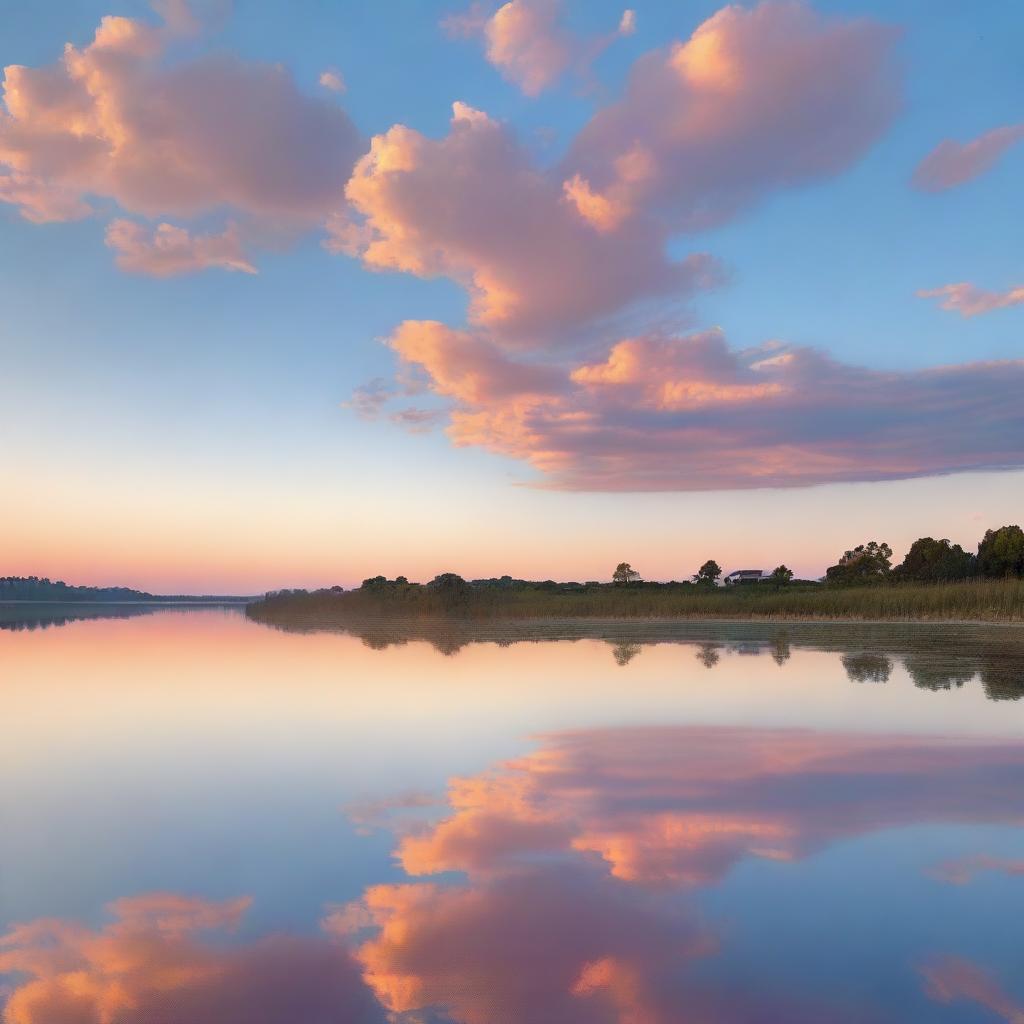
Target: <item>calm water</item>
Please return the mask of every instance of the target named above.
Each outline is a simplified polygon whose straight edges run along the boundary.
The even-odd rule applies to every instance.
[[[1013,629],[732,625],[549,627],[539,642],[513,632],[429,634],[368,627],[352,633],[284,632],[252,623],[236,610],[108,609],[112,617],[32,616],[7,608],[0,617],[0,1000],[6,1024],[682,1024],[1024,1021],[1024,641]]]

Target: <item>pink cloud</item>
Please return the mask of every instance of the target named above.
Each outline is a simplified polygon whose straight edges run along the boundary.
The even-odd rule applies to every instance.
[[[510,0],[489,15],[482,4],[474,4],[463,14],[448,16],[441,25],[450,36],[465,38],[480,34],[484,40],[487,59],[509,81],[516,85],[528,96],[536,96],[557,82],[570,67],[575,66],[581,73],[616,37],[631,35],[635,30],[635,11],[623,11],[617,31],[592,40],[578,39],[563,26],[561,0]]]
[[[944,191],[966,183],[989,171],[1008,150],[1024,140],[1024,124],[1013,124],[998,127],[966,143],[948,139],[943,141],[923,159],[914,172],[912,183],[918,189],[930,192]]]
[[[947,956],[939,959],[921,968],[927,994],[937,1002],[947,1004],[959,1001],[970,1001],[982,1006],[1009,1024],[1024,1024],[1024,1005],[1014,1000],[987,971],[970,961],[959,957]]]
[[[578,135],[563,165],[563,176],[622,209],[639,209],[666,219],[673,229],[702,229],[729,219],[773,190],[831,176],[852,165],[889,126],[900,104],[900,89],[892,55],[895,31],[874,21],[827,18],[795,0],[768,0],[749,10],[735,4],[724,8],[699,26],[689,39],[645,55],[634,65],[624,98],[597,113]]]
[[[1024,304],[1024,285],[1013,287],[1001,292],[986,290],[966,282],[945,285],[935,289],[918,291],[918,297],[939,299],[942,310],[957,312],[966,319],[1001,309]]]
[[[189,6],[178,2],[162,5],[169,22],[159,26],[124,17],[104,16],[92,42],[82,48],[68,43],[60,61],[36,68],[12,64],[5,68],[0,126],[0,167],[8,169],[0,195],[34,221],[82,217],[89,199],[112,201],[128,212],[150,216],[189,216],[224,209],[274,225],[313,226],[343,200],[344,184],[361,147],[358,134],[348,116],[334,102],[303,96],[282,66],[248,63],[226,54],[174,61],[167,56],[175,37],[193,27]]]
[[[24,219],[37,224],[77,220],[88,216],[94,211],[74,190],[50,184],[43,180],[17,171],[0,174],[0,201],[16,206]]]
[[[509,359],[498,347],[481,340],[470,332],[454,330],[437,321],[406,321],[398,327],[388,343],[405,363],[420,367],[427,372],[433,390],[438,394],[472,404],[497,400],[523,394],[535,394],[556,391],[563,387],[564,375],[555,368],[540,364],[526,364]]]
[[[345,93],[347,86],[344,77],[341,72],[333,68],[329,68],[322,72],[318,80],[320,85],[331,92],[340,93]]]
[[[151,232],[136,222],[117,218],[107,226],[105,238],[106,244],[117,252],[116,263],[122,270],[159,277],[166,277],[216,268],[253,274],[258,272],[246,256],[235,225],[230,225],[219,235],[194,235],[185,229],[161,222]]]
[[[449,135],[434,141],[400,124],[373,139],[369,153],[359,161],[345,193],[357,216],[334,218],[329,248],[358,255],[369,268],[405,271],[423,277],[448,276],[469,289],[471,322],[486,328],[502,342],[530,346],[567,340],[575,330],[643,299],[669,295],[677,296],[717,280],[716,269],[708,257],[697,255],[675,264],[664,256],[665,236],[656,223],[638,218],[600,232],[564,195],[562,183],[535,170],[526,151],[502,124],[461,103],[455,103]]]
[[[151,894],[111,904],[112,922],[96,931],[70,921],[51,919],[17,925],[0,939],[0,972],[21,977],[12,988],[3,1011],[6,1024],[184,1024],[223,1024],[227,1021],[244,1021],[248,1024],[289,1024],[297,1020],[344,1020],[353,1024],[383,1024],[385,1016],[360,978],[358,967],[346,949],[334,939],[272,936],[242,946],[223,942],[223,935],[207,941],[201,934],[233,931],[249,903],[246,899],[216,904],[170,894]]]
[[[484,340],[432,324],[430,330],[458,340],[458,359],[447,350],[420,348],[414,358],[431,377],[433,391],[455,400],[448,432],[457,445],[477,446],[525,461],[543,474],[546,487],[583,490],[704,490],[728,488],[796,486],[839,481],[888,479],[1021,464],[1024,423],[1018,396],[1024,381],[1024,361],[973,364],[914,371],[875,371],[842,364],[813,349],[770,344],[744,351],[730,350],[722,333],[713,330],[681,337],[642,336],[617,342],[601,360],[550,373],[497,356]],[[401,330],[414,335],[423,325],[408,321]]]

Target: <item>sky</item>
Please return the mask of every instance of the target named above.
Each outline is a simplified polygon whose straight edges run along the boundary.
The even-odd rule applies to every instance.
[[[352,585],[371,575],[603,579],[624,559],[650,579],[686,579],[709,556],[729,569],[787,564],[801,575],[818,576],[848,547],[872,539],[889,541],[899,558],[917,536],[947,537],[972,549],[986,528],[1019,521],[1024,488],[1024,269],[1019,238],[1024,141],[1023,9],[932,0],[720,3],[515,0],[505,4],[299,0],[55,0],[44,5],[1,3],[0,190],[0,569],[85,583],[130,585],[157,592],[255,592],[284,586]]]

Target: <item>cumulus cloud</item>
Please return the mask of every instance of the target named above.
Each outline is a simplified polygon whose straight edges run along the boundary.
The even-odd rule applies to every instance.
[[[345,182],[361,147],[359,136],[348,116],[335,103],[302,95],[283,66],[245,62],[228,54],[173,61],[168,50],[175,37],[191,26],[191,8],[181,3],[165,3],[162,8],[168,21],[159,26],[126,17],[105,16],[88,46],[67,45],[60,60],[42,67],[6,66],[0,120],[0,168],[6,168],[0,199],[14,203],[29,220],[52,220],[81,218],[92,201],[112,201],[128,212],[148,216],[188,216],[225,209],[265,222],[295,226],[316,224],[342,201]]]
[[[551,373],[498,356],[481,340],[434,325],[407,321],[399,336],[443,335],[453,350],[441,345],[395,348],[427,371],[435,391],[454,400],[449,433],[456,444],[480,447],[523,460],[544,474],[546,487],[583,490],[678,490],[794,486],[841,481],[893,479],[966,470],[1020,465],[1024,442],[1024,414],[1018,396],[1024,381],[1024,361],[978,363],[914,371],[876,371],[843,364],[816,350],[771,343],[753,349],[733,350],[718,330],[681,336],[642,336],[618,341],[602,359]]]
[[[405,271],[423,277],[448,276],[470,291],[470,319],[504,342],[532,346],[562,342],[580,328],[645,298],[683,294],[718,280],[718,272],[710,258],[699,254],[675,264],[664,255],[665,235],[654,221],[638,218],[600,231],[566,198],[561,181],[535,170],[527,153],[505,126],[465,104],[455,103],[449,135],[436,141],[399,124],[373,139],[369,153],[358,162],[345,194],[358,216],[334,218],[328,247],[358,256],[369,268]]]
[[[986,290],[967,282],[960,282],[918,292],[919,297],[939,300],[940,307],[944,310],[960,313],[964,318],[969,318],[1001,309],[1024,304],[1024,285],[1016,286],[1003,291]]]
[[[108,225],[105,236],[106,244],[117,252],[116,260],[118,267],[127,271],[159,277],[166,277],[216,268],[253,274],[258,272],[246,256],[236,228],[233,224],[217,235],[195,235],[182,228],[161,222],[151,232],[139,223],[117,218]]]
[[[724,222],[771,191],[830,176],[852,165],[889,126],[900,104],[900,88],[892,53],[895,31],[874,21],[831,19],[794,0],[769,0],[750,10],[730,4],[699,26],[689,39],[647,54],[634,65],[623,99],[597,112],[579,134],[564,162],[563,176],[620,209],[641,209],[665,218],[674,229],[699,229]]]
[[[920,162],[913,175],[912,182],[917,189],[929,192],[937,192],[950,189],[970,181],[991,170],[999,159],[1012,147],[1024,140],[1024,123],[1000,126],[966,143],[948,139],[943,141]]]
[[[3,1020],[9,1024],[113,1024],[222,1024],[226,1021],[244,1021],[248,1024],[289,1024],[297,1020],[342,1020],[349,1024],[384,1024],[385,1016],[362,981],[357,964],[343,946],[334,939],[272,936],[244,945],[225,944],[222,936],[206,939],[201,933],[233,931],[249,900],[209,903],[172,894],[151,894],[115,902],[110,908],[113,922],[95,931],[70,921],[51,919],[17,925],[0,939],[0,972],[20,977],[7,998]]]
[[[704,253],[674,263],[665,253],[671,234],[724,222],[774,191],[833,175],[850,166],[887,129],[901,101],[892,50],[895,32],[873,21],[827,18],[797,0],[769,0],[750,10],[730,5],[699,26],[690,38],[637,60],[623,98],[595,113],[558,166],[539,170],[505,125],[459,102],[447,136],[436,141],[400,124],[375,138],[345,191],[352,210],[331,220],[329,248],[359,256],[368,267],[451,278],[469,291],[468,330],[421,321],[404,323],[390,342],[406,365],[416,364],[454,407],[449,432],[457,444],[477,445],[530,462],[555,487],[583,489],[703,489],[887,478],[1014,463],[1019,444],[998,440],[998,428],[1021,429],[1003,400],[986,410],[979,379],[993,369],[891,375],[842,366],[810,350],[730,352],[720,338],[627,338],[606,352],[607,340],[639,323],[655,301],[675,304],[723,280],[723,271]],[[464,33],[489,32],[494,25],[531,26],[530,40],[557,38],[557,7],[514,0],[492,16],[478,6],[449,26]],[[963,381],[972,384],[956,402],[985,417],[977,444],[932,439],[953,430],[933,403]],[[573,366],[564,354],[586,347],[596,360]],[[635,18],[627,11],[618,31],[631,32]],[[534,353],[532,360],[512,359],[509,351]]]
[[[464,13],[447,17],[441,25],[450,36],[464,38],[479,34],[484,40],[487,59],[509,81],[516,85],[528,96],[536,96],[557,82],[572,65],[582,72],[616,37],[631,35],[635,30],[635,11],[623,11],[617,31],[591,40],[578,39],[563,25],[561,0],[510,0],[489,15],[481,3],[474,4]]]

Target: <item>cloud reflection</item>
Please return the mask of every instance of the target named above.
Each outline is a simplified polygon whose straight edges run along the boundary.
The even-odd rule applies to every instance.
[[[412,881],[369,888],[363,899],[329,916],[327,931],[355,938],[367,981],[386,1008],[403,1020],[451,1020],[466,1024],[530,1022],[646,1024],[874,1020],[871,1008],[792,1001],[750,979],[725,986],[709,968],[727,939],[696,912],[692,888],[718,882],[743,858],[796,861],[843,839],[924,823],[1024,823],[1024,811],[1017,796],[1024,781],[1024,750],[1019,743],[930,737],[822,734],[808,731],[695,727],[642,727],[578,731],[551,735],[537,752],[479,775],[451,781],[450,816],[411,835],[404,821],[397,839],[397,859]],[[970,997],[991,1008],[1013,1006],[979,969],[964,970],[951,961],[936,961],[924,970],[930,996],[945,1001]],[[415,881],[457,872],[463,880]]]
[[[883,829],[922,823],[1024,822],[1024,811],[1017,796],[1024,781],[1024,750],[1019,743],[935,737],[822,734],[808,731],[710,727],[639,727],[568,732],[552,736],[541,750],[479,776],[452,780],[449,796],[453,814],[431,827],[400,837],[396,855],[406,872],[414,876],[459,871],[475,875],[505,874],[539,857],[599,859],[616,879],[653,885],[696,885],[718,881],[740,860],[749,856],[792,861],[841,839]]]
[[[0,975],[9,974],[18,979],[3,1010],[3,1024],[225,1024],[292,1024],[297,1021],[345,1024],[383,1024],[386,1018],[362,980],[357,965],[343,945],[333,939],[273,935],[245,945],[224,944],[223,935],[236,929],[250,901],[245,898],[216,904],[165,892],[115,901],[109,908],[114,920],[95,930],[66,920],[44,919],[16,926],[0,940]]]

